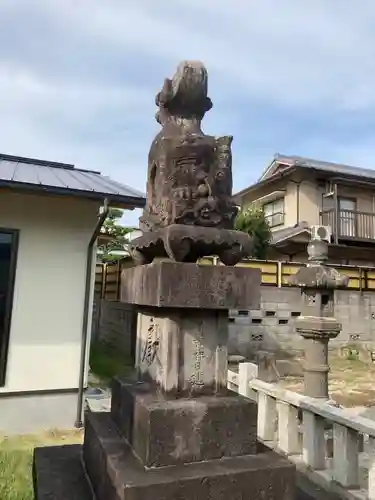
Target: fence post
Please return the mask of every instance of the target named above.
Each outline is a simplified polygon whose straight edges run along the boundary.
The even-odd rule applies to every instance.
[[[303,459],[305,464],[316,470],[321,470],[325,468],[325,454],[326,448],[325,435],[324,420],[318,416],[307,411],[303,411],[303,417],[302,421],[303,431]]]
[[[358,465],[359,441],[357,431],[345,427],[339,424],[334,423],[333,430],[333,443],[334,447],[333,454],[333,472],[334,480],[346,488],[356,488],[359,486]]]
[[[370,500],[374,500],[375,498],[375,438],[374,438],[370,436],[369,439],[368,452],[369,456],[369,460],[368,483],[368,496]]]
[[[121,286],[121,272],[122,268],[121,264],[121,260],[120,258],[117,262],[117,285],[116,300],[118,301],[120,300]]]
[[[106,286],[107,268],[107,264],[105,263],[103,263],[102,274],[102,283],[101,298],[104,299],[105,299],[106,291]]]
[[[278,416],[278,446],[280,450],[289,455],[300,454],[301,450],[299,435],[298,408],[282,401],[277,401],[276,405]]]
[[[260,392],[258,394],[258,437],[263,441],[269,441],[273,442],[275,439],[276,431],[278,423],[278,418],[276,404],[276,400],[270,396],[264,393]]]
[[[239,378],[238,376],[239,384],[239,388],[238,390],[239,394],[251,399],[256,400],[257,396],[255,391],[253,391],[249,385],[250,380],[257,377],[258,373],[257,372],[257,365],[249,362],[244,363],[239,363]]]
[[[282,287],[282,264],[284,264],[280,261],[278,261],[277,264],[277,287],[280,288]]]

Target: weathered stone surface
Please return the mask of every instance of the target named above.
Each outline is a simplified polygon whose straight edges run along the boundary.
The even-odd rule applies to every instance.
[[[201,129],[201,122],[206,112],[212,108],[212,102],[207,95],[208,87],[208,77],[206,68],[200,61],[184,61],[178,67],[173,79],[165,79],[163,87],[156,97],[156,104],[159,108],[156,118],[162,129],[155,138],[150,149],[147,188],[147,203],[141,221],[141,229],[146,230],[154,230],[174,223],[198,225],[212,227],[231,228],[238,210],[232,198],[232,159],[231,150],[232,136],[217,138],[205,135]]]
[[[140,379],[152,380],[167,393],[177,396],[190,396],[202,394],[219,394],[227,391],[227,352],[228,330],[228,316],[226,311],[205,310],[190,310],[188,314],[182,309],[144,308],[138,313],[136,358],[135,363]]]
[[[307,246],[309,264],[305,267],[301,267],[296,274],[291,276],[288,280],[290,284],[306,289],[320,289],[325,290],[329,289],[346,288],[349,281],[349,277],[340,273],[334,268],[324,265],[324,263],[328,258],[328,244],[326,241],[318,239],[312,239]]]
[[[133,258],[138,265],[152,262],[154,257],[165,258],[169,258],[173,261],[182,262],[195,262],[200,258],[210,255],[218,255],[222,263],[229,266],[236,265],[242,258],[246,257],[252,253],[253,246],[253,242],[246,233],[235,230],[222,229],[192,225],[174,224],[169,226],[152,232],[144,232],[142,236],[133,241],[131,251]]]
[[[267,498],[267,500],[292,500],[294,496],[295,468],[288,460],[270,451],[256,454],[175,466],[145,470],[107,414],[88,414],[85,431],[84,456],[86,467],[98,500],[211,500],[238,498]]]
[[[295,323],[296,327],[296,331],[300,334],[305,338],[320,339],[328,339],[337,337],[341,330],[342,326],[334,317],[311,317],[301,316],[296,319]]]
[[[144,233],[153,233],[135,240],[131,243],[131,251],[136,261],[143,264],[152,262],[153,258],[168,255],[172,260],[184,262],[194,262],[200,257],[210,254],[220,255],[224,264],[234,265],[251,250],[251,238],[246,234],[237,237],[225,232],[233,228],[238,209],[232,197],[232,155],[231,150],[232,136],[216,137],[205,135],[201,128],[201,122],[206,112],[213,106],[207,94],[208,75],[205,66],[199,61],[184,61],[179,65],[173,79],[165,79],[163,89],[157,94],[156,103],[159,108],[157,119],[162,128],[152,143],[148,159],[147,202],[139,224]],[[166,228],[172,228],[172,232],[164,232]]]
[[[38,469],[39,477],[35,492],[35,500],[95,500],[87,477],[84,470],[84,466],[81,459],[82,446],[70,445],[68,446],[46,447],[42,449],[37,449],[36,455],[42,452],[45,461],[49,464],[48,468],[39,469],[39,460],[36,460],[36,469]],[[298,472],[296,474],[296,487],[295,496],[297,500],[340,500],[339,496],[332,493],[327,492],[309,480],[305,474]],[[49,476],[49,467],[52,467],[54,474]],[[266,448],[260,446],[260,452],[264,453]],[[79,492],[80,497],[74,496],[75,492]],[[75,474],[72,474],[73,467]],[[84,492],[89,492],[86,496]],[[124,497],[128,500],[130,497]],[[107,497],[111,500],[114,498]],[[77,477],[81,478],[77,481]]]
[[[36,448],[34,452],[33,463],[33,476],[35,496],[35,500],[96,500],[94,496],[84,470],[82,462],[82,445],[69,445],[67,446],[57,446]]]
[[[137,455],[146,467],[157,467],[229,457],[256,453],[257,421],[257,407],[256,403],[228,391],[228,395],[220,397],[206,396],[196,398],[168,399],[145,383],[141,384],[114,379],[112,389],[112,417],[131,445]]]
[[[259,269],[219,266],[210,266],[187,263],[180,263],[161,261],[156,261],[151,264],[125,269],[122,274],[121,301],[139,305],[172,308],[181,307],[179,308],[229,309],[255,309],[260,307],[260,283],[261,277]]]
[[[220,266],[200,266],[195,263],[198,258],[209,254],[218,255],[224,265],[233,266],[251,248],[251,239],[247,234],[232,231],[237,208],[232,198],[231,136],[216,138],[203,134],[200,121],[213,104],[207,96],[207,71],[200,62],[186,62],[181,64],[172,80],[167,79],[157,98],[159,112],[157,118],[163,129],[153,141],[149,156],[147,204],[141,220],[141,228],[146,235],[132,242],[131,251],[136,261],[147,264],[123,271],[122,302],[139,305],[140,328],[138,332],[137,363],[138,376],[134,383],[114,381],[111,414],[87,413],[83,451],[84,466],[97,500],[211,500],[244,499],[291,500],[294,495],[295,466],[273,452],[260,450],[256,440],[256,403],[227,391],[227,361],[228,309],[258,309],[260,300],[260,270]],[[55,500],[60,485],[56,480],[49,491]]]
[[[302,314],[295,320],[296,330],[305,340],[305,359],[303,364],[304,376],[305,394],[314,398],[329,399],[328,384],[328,374],[329,370],[328,359],[328,341],[338,336],[343,326],[334,318],[334,289],[348,286],[348,276],[342,275],[335,269],[328,267],[324,264],[328,257],[328,243],[318,238],[310,240],[307,248],[310,262],[305,268],[301,268],[291,279],[291,283],[300,287],[302,291],[302,302],[301,306]]]

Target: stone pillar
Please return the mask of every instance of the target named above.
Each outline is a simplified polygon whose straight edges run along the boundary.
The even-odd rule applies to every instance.
[[[86,425],[86,438],[84,444],[84,458],[87,471],[99,500],[107,500],[110,487],[135,489],[135,498],[173,500],[177,498],[200,500],[220,498],[255,498],[267,491],[267,498],[288,500],[294,497],[294,466],[271,451],[260,450],[257,440],[257,406],[255,402],[227,390],[227,359],[228,309],[258,308],[260,299],[260,274],[258,270],[221,266],[202,266],[188,263],[156,262],[125,270],[121,297],[123,301],[137,304],[139,308],[136,366],[136,377],[132,380],[115,379],[112,386],[112,409],[104,424],[96,415],[89,415]],[[97,453],[101,446],[106,458],[101,462],[98,458]],[[107,478],[109,485],[101,492],[102,478]],[[106,443],[109,427],[112,437]],[[112,456],[110,452],[123,454]]]
[[[292,500],[295,492],[295,465],[257,442],[257,403],[227,389],[228,309],[257,309],[260,301],[260,270],[234,267],[252,249],[252,240],[248,234],[232,229],[238,210],[232,196],[232,173],[231,136],[217,137],[205,135],[201,128],[202,117],[213,105],[207,94],[207,71],[200,61],[183,61],[172,79],[166,79],[155,100],[159,108],[157,119],[162,127],[150,147],[146,206],[140,220],[142,235],[131,243],[131,252],[139,266],[123,271],[121,300],[139,307],[135,370],[132,379],[116,378],[112,383],[111,414],[87,413],[83,450],[84,474],[82,469],[80,452],[64,466],[61,454],[68,459],[66,448],[53,458],[45,450],[37,451],[33,470],[38,500],[56,499],[87,498],[77,486],[84,488],[84,479],[78,481],[77,474],[88,479],[97,500],[198,500],[243,499]],[[197,264],[199,258],[216,254],[223,265],[206,266]],[[44,467],[48,461],[53,473],[47,474]]]
[[[328,243],[322,240],[310,240],[308,247],[309,262],[306,267],[302,268],[291,278],[290,283],[301,287],[302,297],[302,314],[296,320],[296,330],[305,340],[305,358],[303,366],[304,374],[305,394],[311,397],[329,400],[328,383],[329,366],[328,361],[328,342],[339,334],[342,328],[340,323],[334,318],[334,289],[347,286],[348,277],[340,275],[336,269],[323,265],[328,255]]]

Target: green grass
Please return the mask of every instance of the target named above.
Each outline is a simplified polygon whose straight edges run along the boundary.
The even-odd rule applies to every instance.
[[[8,451],[0,449],[0,498],[3,500],[33,500],[33,493],[31,472],[32,458],[32,450],[18,450]]]
[[[0,436],[0,500],[34,500],[32,477],[32,465],[33,451],[36,446],[50,446],[62,444],[82,443],[82,431],[69,431],[65,432],[51,431],[43,434],[11,437]],[[90,352],[90,366],[93,373],[99,380],[100,385],[107,384],[116,375],[125,375],[131,371],[131,364],[130,359],[109,346],[97,343],[92,345]]]
[[[4,437],[0,437],[0,500],[34,500],[32,478],[32,463],[33,451],[36,446],[46,446],[53,445],[82,443],[82,431],[75,430],[64,432],[53,431],[37,435],[30,436]]]
[[[131,359],[114,348],[108,345],[100,343],[93,343],[90,350],[90,367],[93,374],[103,383],[108,383],[115,375],[127,375],[131,370]]]

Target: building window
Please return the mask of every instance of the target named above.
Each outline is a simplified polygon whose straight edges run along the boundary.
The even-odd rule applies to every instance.
[[[264,213],[270,227],[273,227],[284,224],[284,198],[282,198],[269,203],[266,203],[263,207]]]
[[[16,264],[17,260],[18,240],[18,230],[0,229],[0,387],[5,385],[8,354],[11,320]]]

